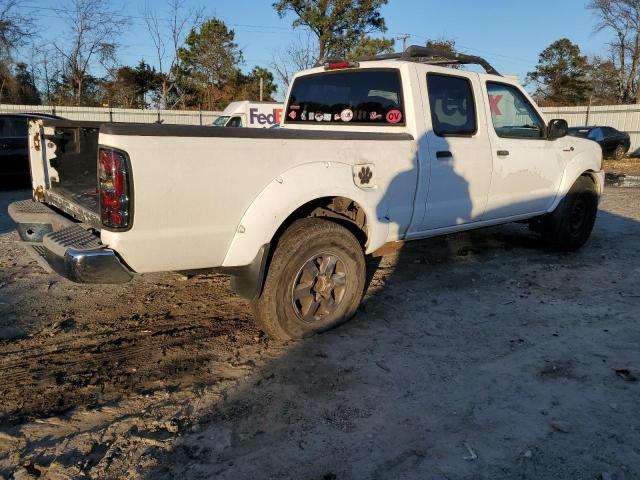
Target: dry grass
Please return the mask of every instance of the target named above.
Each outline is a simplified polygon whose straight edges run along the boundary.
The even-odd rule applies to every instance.
[[[640,158],[635,158],[627,157],[621,160],[613,160],[605,159],[603,162],[603,167],[606,172],[624,173],[630,175],[640,175]]]

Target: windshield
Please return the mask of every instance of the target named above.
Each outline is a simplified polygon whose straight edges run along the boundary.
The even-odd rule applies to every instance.
[[[399,71],[395,69],[366,69],[364,70],[348,70],[304,76],[295,80],[287,106],[285,121],[289,123],[298,123],[319,122],[336,124],[387,125],[405,125],[402,94]]]
[[[217,118],[213,123],[214,126],[225,126],[230,117],[231,116],[221,116]]]

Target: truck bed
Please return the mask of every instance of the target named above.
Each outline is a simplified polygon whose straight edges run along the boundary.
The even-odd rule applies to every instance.
[[[53,119],[43,121],[43,136],[48,164],[44,170],[49,172],[49,184],[44,193],[45,201],[77,219],[98,228],[100,227],[97,185],[97,165],[98,141],[100,122],[87,122]],[[30,161],[41,161],[42,156],[38,156]]]

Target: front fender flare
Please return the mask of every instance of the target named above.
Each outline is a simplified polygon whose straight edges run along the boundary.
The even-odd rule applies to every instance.
[[[364,189],[357,187],[353,180],[352,166],[344,163],[336,162],[314,162],[299,165],[283,173],[268,184],[247,209],[237,227],[223,263],[223,267],[229,267],[247,265],[251,263],[262,246],[271,242],[277,230],[296,209],[312,201],[325,197],[343,196],[357,202],[364,211],[366,216],[368,236],[366,254],[374,251],[386,242],[389,229],[388,223],[380,222],[376,212],[385,210],[378,208],[384,193],[375,187]]]
[[[592,155],[588,152],[582,152],[574,157],[565,167],[562,179],[555,199],[548,211],[550,212],[554,211],[579,177],[587,173],[594,179],[599,196],[602,195],[604,187],[604,173],[601,168],[600,159],[594,159]]]

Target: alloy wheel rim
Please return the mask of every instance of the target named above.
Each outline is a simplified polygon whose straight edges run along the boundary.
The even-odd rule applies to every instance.
[[[292,287],[292,302],[293,308],[298,318],[307,323],[315,323],[325,319],[336,311],[344,299],[346,291],[348,271],[345,263],[335,253],[321,253],[311,258],[301,266],[297,274]]]

